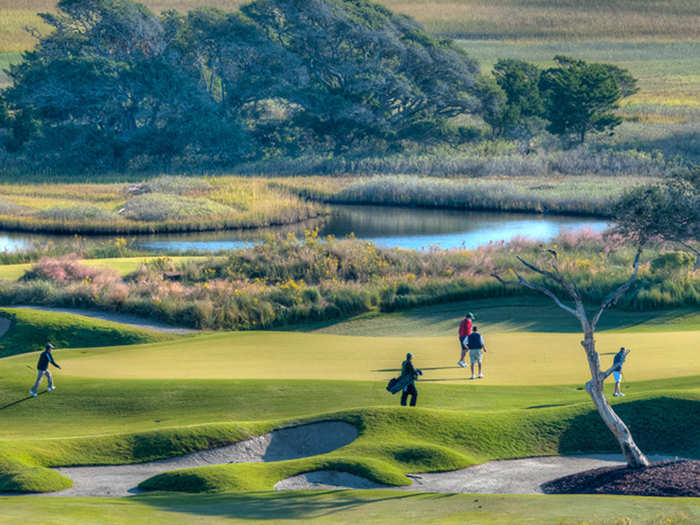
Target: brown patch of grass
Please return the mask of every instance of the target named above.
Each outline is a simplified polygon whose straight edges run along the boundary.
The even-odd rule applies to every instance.
[[[413,17],[425,25],[428,32],[467,38],[557,39],[561,38],[631,40],[639,39],[650,40],[697,40],[700,36],[700,3],[684,0],[669,0],[662,2],[647,0],[595,0],[588,2],[569,0],[544,0],[537,2],[522,0],[383,0],[381,3],[393,10]],[[39,25],[39,20],[34,13],[54,10],[56,2],[51,0],[26,0],[22,1],[0,0],[0,51],[19,51],[33,46],[33,39],[22,30],[23,24]],[[249,2],[243,0],[146,0],[142,2],[156,13],[169,9],[185,12],[197,7],[208,6],[232,11]]]

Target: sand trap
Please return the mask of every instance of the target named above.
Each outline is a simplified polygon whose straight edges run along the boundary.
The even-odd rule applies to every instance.
[[[296,490],[319,489],[325,490],[334,489],[364,489],[387,488],[387,486],[353,474],[337,471],[325,470],[323,471],[315,471],[297,475],[278,482],[274,487],[275,490]]]
[[[156,322],[149,319],[133,315],[89,310],[64,308],[23,305],[11,305],[10,308],[18,308],[47,311],[77,315],[109,321],[124,324],[157,332],[181,335],[200,332],[199,330],[168,325]]]
[[[0,316],[0,338],[5,335],[5,334],[9,329],[11,325],[11,320],[8,318]]]
[[[124,465],[56,468],[56,470],[73,480],[74,484],[72,488],[57,492],[42,494],[48,496],[85,496],[118,497],[139,493],[138,484],[151,477],[167,471],[209,465],[232,463],[280,461],[324,454],[351,443],[358,435],[357,429],[352,425],[342,422],[321,422],[276,430],[267,434],[250,438],[232,445],[198,452],[165,460],[146,463]]]
[[[543,494],[540,484],[565,476],[594,468],[623,465],[624,461],[622,455],[592,455],[588,456],[565,457],[559,456],[528,458],[513,460],[493,461],[480,465],[455,471],[435,473],[413,474],[406,475],[414,481],[410,486],[398,487],[377,484],[362,477],[335,471],[318,471],[297,475],[278,482],[275,486],[275,490],[341,489],[386,488],[384,489],[446,493],[519,494]],[[669,458],[665,456],[648,456],[651,461],[660,461]]]

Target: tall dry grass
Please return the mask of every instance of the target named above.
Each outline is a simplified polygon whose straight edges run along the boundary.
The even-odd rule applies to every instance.
[[[274,187],[266,179],[225,176],[214,178],[166,176],[153,178],[141,183],[135,183],[15,184],[0,184],[0,228],[15,230],[92,234],[123,234],[138,233],[203,231],[259,227],[300,222],[326,213],[324,206],[309,202],[283,189]]]
[[[571,0],[543,0],[536,2],[525,0],[381,0],[380,3],[395,11],[408,15],[423,23],[428,31],[436,34],[462,38],[513,39],[599,39],[622,40],[698,40],[700,36],[700,3],[689,0],[667,0],[663,2],[648,0],[598,0],[582,2]],[[33,45],[32,39],[21,28],[25,25],[40,25],[35,13],[55,10],[56,1],[47,0],[0,0],[0,52],[25,50]],[[144,4],[157,13],[171,8],[184,12],[203,5],[233,11],[248,1],[244,0],[144,0]]]
[[[165,257],[151,261],[123,279],[114,272],[87,269],[72,257],[54,257],[41,260],[19,282],[0,282],[0,300],[4,304],[75,305],[127,312],[134,312],[173,323],[211,329],[254,329],[339,318],[375,309],[392,311],[430,303],[528,293],[523,287],[503,287],[490,274],[507,272],[517,264],[515,254],[544,265],[547,254],[540,242],[519,238],[508,244],[494,243],[475,250],[435,250],[428,252],[379,248],[371,243],[348,239],[321,239],[311,231],[300,241],[293,236],[270,238],[265,243],[212,259],[177,263]],[[574,279],[587,300],[599,301],[628,278],[635,248],[618,238],[584,231],[579,233],[564,233],[545,246],[557,250],[560,270]],[[700,272],[691,270],[694,258],[669,255],[657,248],[646,250],[633,291],[622,300],[621,306],[636,310],[700,305]],[[537,280],[539,276],[526,273],[530,279]]]

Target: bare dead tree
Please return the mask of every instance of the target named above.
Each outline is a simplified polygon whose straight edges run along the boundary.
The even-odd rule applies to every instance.
[[[611,407],[603,392],[603,382],[613,371],[613,366],[605,371],[601,371],[599,355],[596,350],[594,335],[597,324],[605,311],[615,305],[631,286],[637,275],[642,248],[640,246],[633,261],[633,273],[625,282],[606,297],[593,317],[590,319],[585,309],[581,292],[573,281],[562,274],[558,265],[556,251],[548,250],[551,256],[551,270],[547,270],[530,263],[518,256],[517,259],[528,269],[544,277],[546,281],[559,285],[574,303],[573,308],[564,303],[553,290],[546,286],[535,283],[525,278],[519,272],[513,271],[518,280],[505,280],[495,273],[491,275],[504,285],[516,284],[535,290],[551,298],[555,304],[578,319],[585,337],[581,343],[585,351],[592,378],[586,384],[586,389],[603,421],[618,441],[629,467],[640,468],[650,465],[648,460],[635,443],[628,428]]]

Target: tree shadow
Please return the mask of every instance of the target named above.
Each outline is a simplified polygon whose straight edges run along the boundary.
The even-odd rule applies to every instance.
[[[660,397],[646,400],[613,402],[613,409],[629,428],[635,441],[641,450],[646,453],[661,453],[691,457],[700,457],[700,442],[697,438],[697,430],[700,426],[700,401],[669,397]],[[564,455],[607,452],[619,453],[620,449],[616,440],[604,424],[596,410],[591,410],[572,418],[560,438],[558,452]]]

